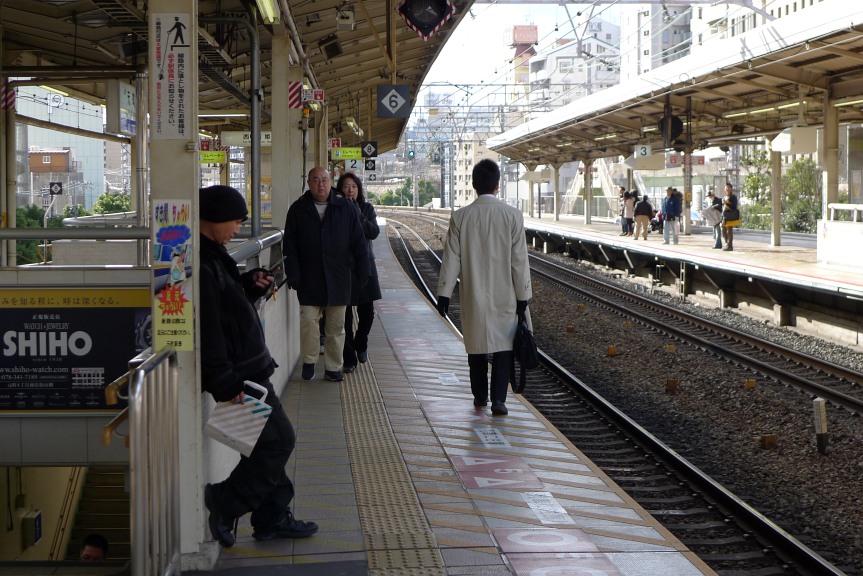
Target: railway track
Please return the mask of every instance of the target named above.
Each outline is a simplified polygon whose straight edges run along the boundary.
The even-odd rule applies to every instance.
[[[843,573],[701,471],[602,398],[551,358],[543,354],[543,367],[528,373],[528,383],[524,396],[566,436],[716,572],[725,575],[826,575]],[[417,282],[433,300],[440,263],[437,256],[424,240],[406,224],[391,219],[391,243],[398,258]],[[455,293],[450,305],[450,317],[458,328],[458,301]]]
[[[727,326],[709,321],[573,270],[535,255],[531,255],[531,268],[533,277],[540,277],[566,290],[635,321],[734,362],[746,366],[760,374],[827,400],[856,414],[863,413],[863,375],[828,362],[747,334]]]

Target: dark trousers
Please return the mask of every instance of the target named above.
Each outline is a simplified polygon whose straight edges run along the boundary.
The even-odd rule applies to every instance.
[[[239,462],[225,481],[214,486],[221,510],[236,518],[251,511],[251,523],[254,528],[264,530],[271,529],[283,518],[294,495],[294,488],[284,469],[296,443],[295,432],[270,382],[260,383],[269,391],[265,402],[272,407],[272,411],[250,456],[241,456]]]
[[[722,248],[722,242],[723,238],[722,229],[721,223],[720,223],[713,226],[714,246],[716,248]]]
[[[505,403],[507,395],[507,389],[513,367],[513,351],[502,351],[493,353],[491,376],[491,403]],[[468,354],[468,360],[471,388],[475,401],[482,402],[487,401],[489,390],[487,354]]]
[[[722,226],[722,235],[727,247],[729,248],[733,247],[733,232],[734,228],[730,226]]]
[[[358,361],[356,353],[366,351],[368,347],[368,337],[375,317],[374,306],[373,302],[356,305],[357,315],[357,328],[354,332],[353,323],[353,306],[347,306],[345,313],[345,332],[346,332],[343,356],[344,366],[356,366]]]

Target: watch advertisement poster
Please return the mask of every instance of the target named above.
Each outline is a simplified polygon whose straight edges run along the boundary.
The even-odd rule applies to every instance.
[[[104,387],[128,372],[128,361],[150,346],[150,294],[146,288],[76,288],[38,289],[11,288],[0,291],[0,332],[2,336],[2,353],[0,357],[0,411],[55,411],[117,409],[105,405]]]

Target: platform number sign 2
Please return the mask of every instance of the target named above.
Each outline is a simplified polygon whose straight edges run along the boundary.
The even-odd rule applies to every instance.
[[[635,146],[634,154],[636,158],[642,158],[651,157],[652,153],[651,145],[647,144],[640,144]]]

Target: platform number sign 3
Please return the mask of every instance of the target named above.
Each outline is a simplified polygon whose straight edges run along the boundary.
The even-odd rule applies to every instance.
[[[645,158],[651,156],[652,152],[651,145],[647,144],[640,144],[635,146],[635,154],[636,158]]]

